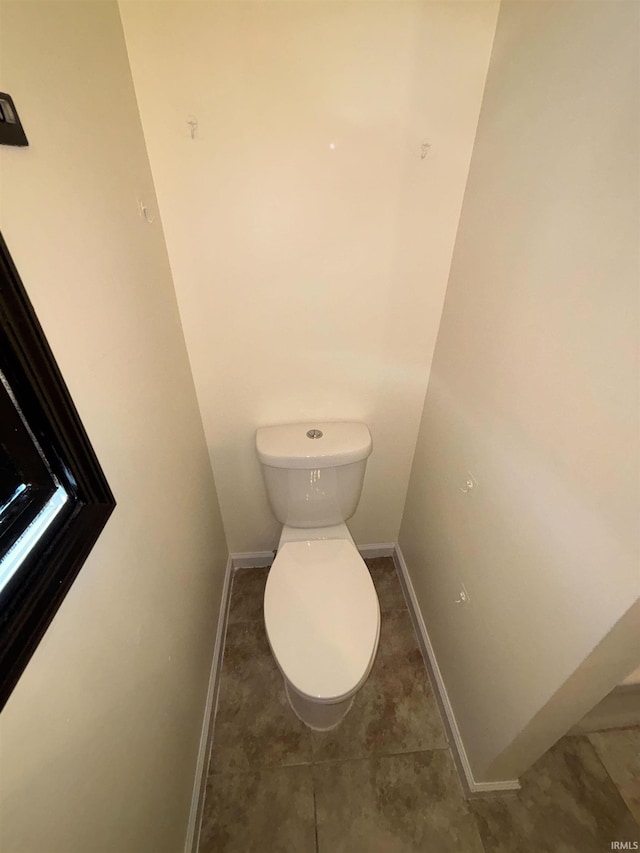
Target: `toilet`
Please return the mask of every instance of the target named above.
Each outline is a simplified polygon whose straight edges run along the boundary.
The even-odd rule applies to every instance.
[[[277,554],[268,575],[264,600],[264,616],[269,645],[283,678],[290,707],[306,725],[319,731],[335,728],[350,709],[355,696],[368,677],[376,655],[380,629],[380,609],[372,579],[345,523],[355,513],[361,493],[367,460],[373,448],[368,425],[358,422],[316,422],[263,427],[256,431],[256,449],[262,468],[269,501],[275,517],[283,524]]]

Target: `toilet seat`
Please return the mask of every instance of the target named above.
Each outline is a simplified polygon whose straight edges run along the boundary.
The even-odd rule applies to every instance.
[[[317,702],[337,703],[359,688],[369,674],[377,648],[380,625],[380,614],[377,596],[368,569],[352,542],[346,539],[325,539],[285,543],[279,550],[269,573],[264,598],[264,612],[267,635],[274,656],[283,674],[300,693]]]

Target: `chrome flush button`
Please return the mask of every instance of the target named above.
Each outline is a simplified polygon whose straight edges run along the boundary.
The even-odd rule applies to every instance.
[[[311,429],[307,431],[306,436],[311,439],[318,439],[323,437],[323,434],[321,430],[315,429]]]

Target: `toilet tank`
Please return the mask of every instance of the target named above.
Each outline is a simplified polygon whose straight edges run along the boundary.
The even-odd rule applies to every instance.
[[[312,422],[263,427],[256,431],[256,451],[261,464],[272,512],[281,523],[294,527],[321,527],[339,524],[347,520],[355,513],[361,494],[367,460],[372,450],[372,439],[367,425],[360,422]]]

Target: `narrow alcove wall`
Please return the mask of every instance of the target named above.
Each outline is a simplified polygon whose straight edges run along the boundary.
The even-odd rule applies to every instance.
[[[516,777],[637,665],[640,657],[639,450],[638,347],[639,215],[639,10],[636,3],[564,2],[502,3],[399,541],[472,769],[480,782]],[[463,492],[470,471],[478,485]],[[462,583],[469,596],[459,604]]]
[[[375,441],[360,506],[350,525],[357,543],[388,542],[397,538],[492,43],[498,6],[495,2],[267,2],[126,2],[120,6],[134,81],[163,221],[186,340],[231,552],[267,550],[277,546],[278,527],[269,510],[253,445],[258,425],[316,419],[357,419],[369,423]]]
[[[14,97],[30,142],[29,148],[0,148],[0,226],[69,390],[117,500],[117,506],[0,715],[0,848],[8,853],[176,853],[184,844],[227,552],[214,485],[178,313],[160,220],[149,224],[139,215],[138,198],[155,208],[154,190],[138,114],[116,2],[44,2],[0,3],[0,70],[4,88]]]

